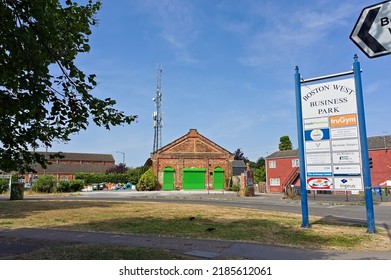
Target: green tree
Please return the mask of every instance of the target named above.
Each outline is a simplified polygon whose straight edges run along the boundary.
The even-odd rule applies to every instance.
[[[147,166],[139,166],[141,167],[131,168],[126,171],[126,174],[129,182],[133,184],[133,185],[137,185],[139,181],[141,176],[149,169]]]
[[[126,167],[126,164],[120,163],[116,165],[111,168],[110,168],[105,172],[106,174],[113,173],[123,173],[128,172],[126,171],[130,168]]]
[[[290,136],[282,136],[281,138],[280,136],[279,150],[281,151],[288,150],[292,150],[292,143],[289,137]]]
[[[261,157],[256,161],[255,166],[256,168],[260,168],[265,166],[265,158]]]
[[[85,6],[69,0],[64,1],[54,0],[0,0],[0,66],[0,121],[1,125],[0,136],[0,169],[6,171],[16,170],[23,171],[36,162],[45,167],[46,163],[44,155],[31,152],[42,146],[51,147],[53,141],[69,141],[71,135],[81,130],[85,130],[91,120],[98,126],[102,126],[109,130],[111,126],[129,124],[138,117],[127,114],[114,108],[116,101],[109,98],[99,100],[90,93],[97,85],[94,74],[87,75],[75,65],[75,59],[79,53],[86,53],[90,50],[89,39],[91,32],[91,27],[97,25],[96,13],[101,7],[101,2],[89,0]]]
[[[153,168],[149,168],[141,177],[139,181],[137,188],[138,191],[150,191],[155,189],[158,183],[158,181],[152,169]]]
[[[42,175],[44,176],[39,176],[37,181],[33,184],[32,189],[32,190],[36,192],[51,193],[56,192],[56,179],[51,175]]]
[[[259,182],[265,182],[266,180],[266,175],[265,166],[261,166],[263,167],[256,168],[254,171],[254,181],[258,183]]]
[[[238,149],[234,152],[234,159],[237,160],[244,160],[246,163],[248,160],[244,155],[244,153],[240,148]]]
[[[7,192],[9,189],[9,181],[8,179],[0,178],[0,194]]]

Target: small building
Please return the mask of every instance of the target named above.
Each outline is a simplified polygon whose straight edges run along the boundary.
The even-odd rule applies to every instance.
[[[226,188],[228,180],[232,175],[232,166],[234,159],[234,154],[223,148],[199,133],[196,129],[191,129],[188,133],[151,154],[152,166],[154,172],[157,177],[162,190],[222,190]]]
[[[277,193],[283,192],[286,186],[292,186],[290,185],[300,186],[299,175],[299,165],[298,150],[286,150],[284,151],[278,151],[266,157],[265,161],[266,169],[266,192]]]
[[[288,151],[278,151],[266,157],[266,188],[267,192],[278,193],[283,192],[286,187],[291,186],[300,187],[299,157],[298,150],[292,150]],[[368,149],[369,157],[372,158],[373,166],[370,170],[371,176],[371,186],[385,186],[387,181],[391,181],[391,135],[385,136],[376,136],[367,138],[368,144]]]
[[[244,160],[234,160],[233,163],[233,176],[239,176],[247,171],[247,166]]]
[[[33,179],[43,175],[53,175],[58,180],[74,180],[76,173],[104,173],[115,166],[115,161],[113,155],[109,154],[74,153],[62,152],[60,153],[61,157],[53,157],[55,153],[47,152],[38,152],[44,154],[47,160],[51,164],[47,164],[47,169],[42,168],[38,163],[33,168],[36,172],[28,174],[23,174],[26,183],[31,183]]]

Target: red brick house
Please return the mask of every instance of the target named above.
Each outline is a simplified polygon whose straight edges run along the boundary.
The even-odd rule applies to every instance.
[[[215,190],[222,190],[226,188],[226,183],[232,175],[232,165],[235,155],[218,145],[199,133],[196,129],[191,129],[188,133],[151,154],[152,166],[154,172],[157,177],[162,190],[172,190],[176,189],[189,190],[202,190],[206,189]]]
[[[47,159],[51,164],[48,164],[46,169],[43,169],[40,165],[36,164],[33,168],[36,172],[32,174],[23,174],[26,183],[31,183],[32,178],[41,175],[52,175],[58,180],[73,180],[76,173],[82,173],[80,172],[91,173],[105,173],[109,169],[115,166],[115,162],[114,157],[110,154],[100,154],[78,153],[73,153],[61,152],[61,158],[56,158],[52,156],[55,153],[45,152],[38,152],[44,154]]]
[[[278,151],[266,157],[266,186],[267,192],[278,193],[283,192],[286,187],[294,185],[294,186],[299,187],[300,186],[299,173],[299,163],[298,150],[292,150],[290,151]],[[372,158],[373,168],[370,169],[372,186],[386,186],[386,181],[391,179],[391,135],[386,136],[380,136],[368,137],[368,147],[369,157]]]
[[[266,192],[279,193],[283,191],[285,187],[291,185],[300,186],[299,173],[299,165],[298,150],[290,150],[286,151],[278,151],[266,157]]]

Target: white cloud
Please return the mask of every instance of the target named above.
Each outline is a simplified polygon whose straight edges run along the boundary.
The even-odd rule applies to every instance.
[[[345,26],[348,24],[353,11],[351,3],[343,3],[336,7],[325,3],[317,6],[316,3],[310,5],[304,6],[299,10],[292,14],[290,8],[281,6],[278,7],[273,4],[264,9],[252,10],[263,20],[254,21],[254,33],[249,35],[249,39],[245,44],[243,56],[239,58],[239,62],[244,65],[252,67],[257,66],[261,66],[269,62],[282,62],[282,57],[294,56],[303,51],[310,52],[312,47],[316,48],[316,44],[321,44],[333,31]],[[255,25],[262,21],[262,25],[255,29]]]
[[[172,49],[177,59],[182,62],[191,64],[198,63],[198,59],[192,56],[189,50],[190,46],[196,41],[199,35],[199,22],[197,18],[195,9],[192,1],[174,0],[161,0],[159,1],[149,0],[140,1],[143,12],[148,14],[152,21],[158,29],[158,32],[163,39]]]

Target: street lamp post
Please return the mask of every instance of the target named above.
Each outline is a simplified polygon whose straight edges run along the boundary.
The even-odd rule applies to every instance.
[[[384,132],[381,133],[385,134],[383,136],[384,147],[386,152],[387,152],[387,148],[386,139],[387,134],[389,134],[389,132],[382,131]]]
[[[122,155],[122,165],[123,163],[122,168],[122,173],[124,173],[125,169],[125,153],[124,152],[116,151],[116,153],[121,153]]]

